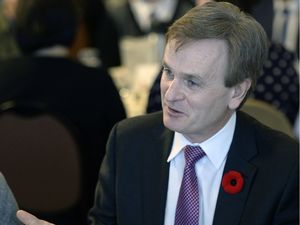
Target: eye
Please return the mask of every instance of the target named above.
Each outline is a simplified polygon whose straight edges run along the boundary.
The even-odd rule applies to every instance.
[[[174,75],[170,69],[164,65],[163,66],[163,71],[162,69],[163,73],[163,77],[164,76],[169,80],[173,80],[174,79]]]
[[[193,80],[189,79],[188,80],[187,78],[186,83],[187,86],[192,88],[193,87],[199,87],[200,86],[199,83]]]

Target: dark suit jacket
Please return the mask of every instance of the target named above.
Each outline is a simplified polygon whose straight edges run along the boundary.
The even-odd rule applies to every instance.
[[[89,195],[90,202],[93,202],[94,189],[97,181],[99,167],[105,152],[105,147],[109,133],[115,123],[125,118],[125,112],[117,90],[111,78],[104,70],[89,68],[80,64],[64,58],[38,57],[33,57],[27,56],[0,62],[0,103],[11,100],[24,104],[30,103],[35,103],[40,104],[47,109],[69,120],[78,131],[78,136],[84,147],[82,156],[86,161],[89,186],[92,186]]]
[[[171,147],[174,133],[163,126],[161,112],[126,120],[116,125],[112,131],[108,144],[108,151],[101,167],[94,206],[89,213],[92,224],[103,225],[163,225],[168,181],[169,166],[167,160]],[[235,170],[241,172],[245,182],[242,191],[234,195],[228,194],[220,187],[215,213],[213,225],[277,225],[298,224],[298,146],[297,142],[283,134],[269,129],[243,113],[238,113],[236,127],[233,140],[228,155],[224,171]]]

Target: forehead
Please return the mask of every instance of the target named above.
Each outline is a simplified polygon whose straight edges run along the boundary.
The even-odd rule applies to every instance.
[[[167,43],[164,54],[164,62],[168,65],[175,71],[183,73],[189,73],[191,74],[216,70],[223,68],[228,64],[228,54],[227,45],[224,40],[214,39],[202,39],[204,40],[191,41],[183,45],[179,48],[177,48],[176,41],[171,41]]]

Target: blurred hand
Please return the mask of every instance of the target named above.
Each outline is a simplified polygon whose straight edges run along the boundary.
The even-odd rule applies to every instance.
[[[17,217],[20,221],[26,225],[55,225],[53,224],[43,220],[38,219],[38,218],[31,214],[27,212],[22,210],[18,210],[16,216],[17,214]]]

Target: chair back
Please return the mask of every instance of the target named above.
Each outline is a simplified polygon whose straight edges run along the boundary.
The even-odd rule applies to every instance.
[[[278,130],[289,135],[289,136],[294,137],[292,126],[291,124],[285,115],[280,111],[269,103],[254,99],[248,99],[243,106],[242,105],[241,111],[243,111],[255,118],[262,123],[276,130]]]
[[[15,196],[20,208],[44,214],[52,214],[64,212],[75,206],[80,200],[82,188],[82,176],[79,146],[75,138],[74,134],[66,120],[46,111],[37,109],[28,110],[21,107],[2,107],[0,114],[0,169],[5,176]]]

